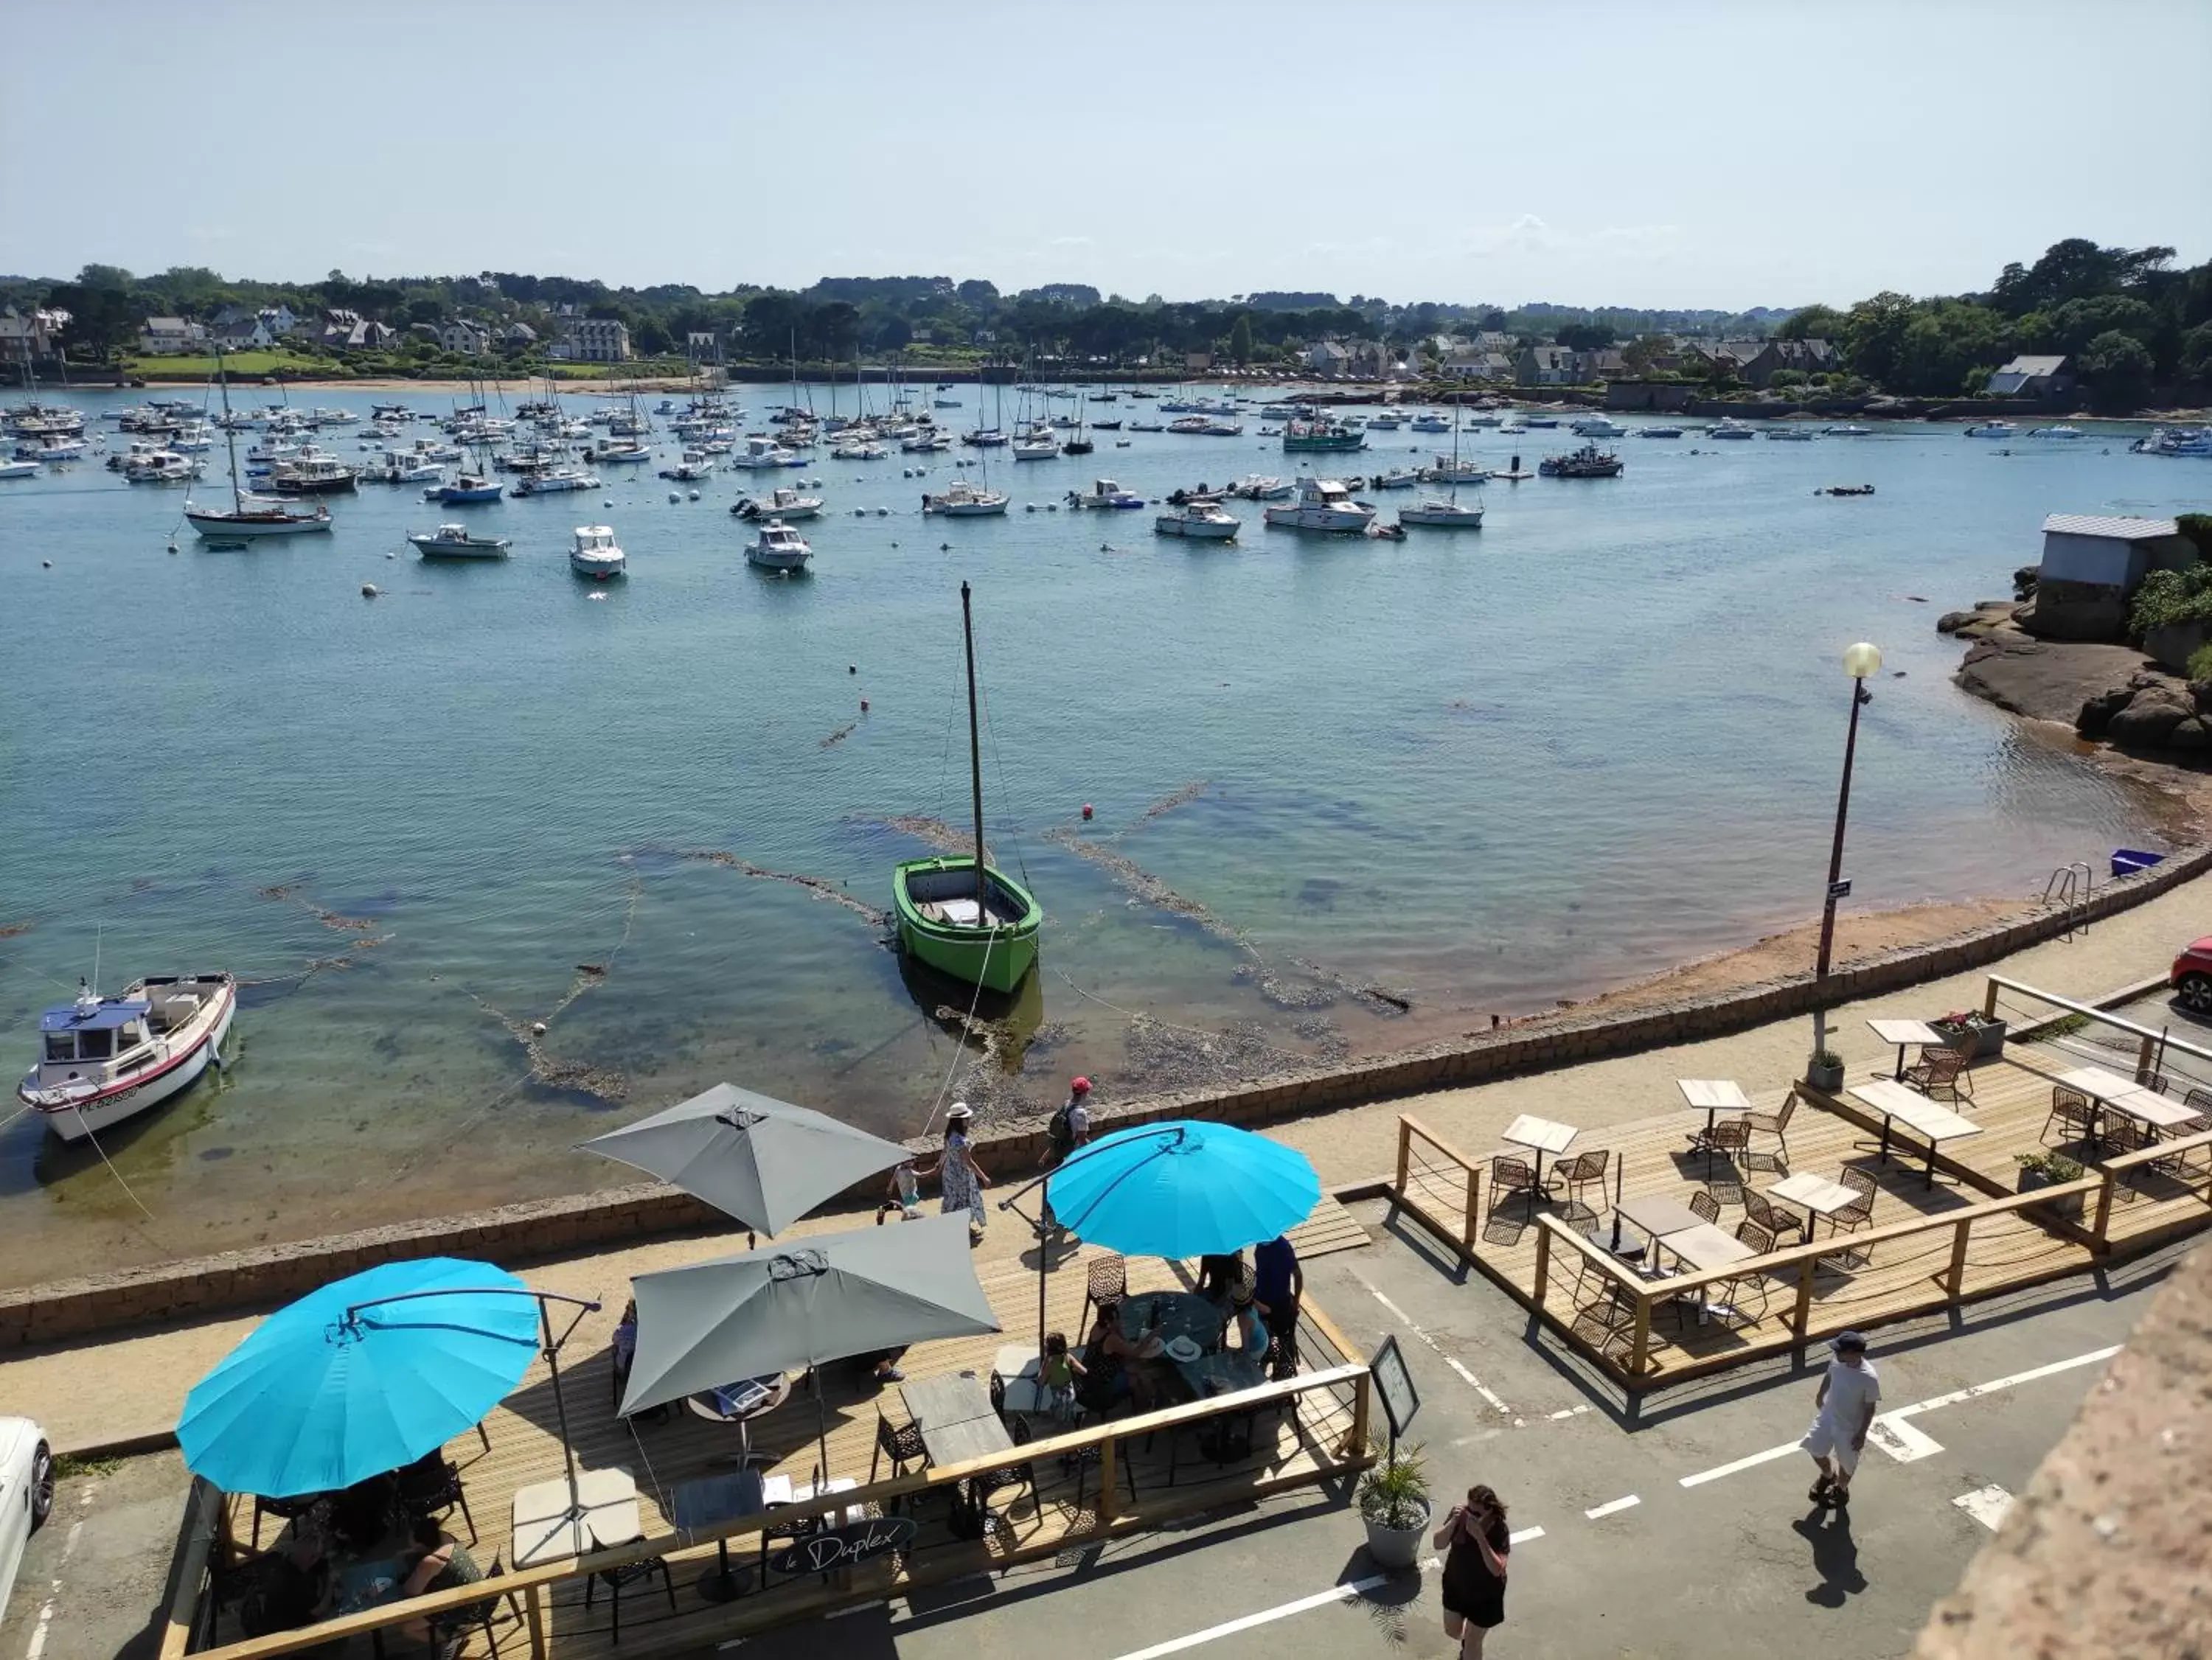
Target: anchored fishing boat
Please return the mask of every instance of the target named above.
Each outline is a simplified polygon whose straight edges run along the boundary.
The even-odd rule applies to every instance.
[[[1375,521],[1375,510],[1353,500],[1347,487],[1340,481],[1308,478],[1300,480],[1297,500],[1287,505],[1264,508],[1263,521],[1271,527],[1330,533],[1357,533],[1364,531]]]
[[[412,533],[406,538],[423,559],[487,560],[506,558],[511,544],[507,538],[474,536],[462,524],[442,524],[432,533]]]
[[[1576,479],[1614,477],[1623,471],[1624,464],[1616,454],[1600,451],[1595,444],[1586,444],[1569,454],[1547,457],[1540,462],[1539,473],[1545,476]]]
[[[1336,420],[1318,419],[1312,421],[1293,421],[1283,430],[1281,447],[1285,453],[1352,451],[1365,448],[1364,431]]]
[[[76,1142],[156,1106],[187,1088],[220,1054],[235,1010],[235,982],[228,972],[149,977],[132,983],[118,996],[103,998],[83,983],[74,1003],[48,1009],[40,1015],[41,1059],[17,1087],[18,1100],[43,1117],[48,1129],[65,1142]]]
[[[614,530],[607,525],[575,526],[568,561],[572,571],[578,576],[594,581],[604,581],[626,575],[626,554],[616,542]]]
[[[803,572],[813,554],[811,547],[797,531],[780,519],[772,518],[762,524],[754,540],[746,545],[745,556],[749,563],[763,568],[786,573]]]
[[[1212,501],[1188,501],[1156,517],[1155,528],[1158,534],[1195,539],[1227,540],[1234,537],[1241,527],[1241,521]]]
[[[1003,993],[1017,988],[1037,960],[1042,912],[1035,898],[1025,888],[988,863],[983,842],[980,742],[969,585],[962,583],[963,639],[969,699],[972,802],[976,838],[974,855],[949,855],[900,863],[894,870],[893,897],[901,949],[928,966],[967,984]]]

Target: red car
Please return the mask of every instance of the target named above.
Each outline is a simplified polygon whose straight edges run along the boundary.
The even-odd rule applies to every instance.
[[[2171,970],[2169,984],[2176,991],[2183,1009],[2200,1017],[2212,1018],[2212,936],[2193,942],[2175,960]]]

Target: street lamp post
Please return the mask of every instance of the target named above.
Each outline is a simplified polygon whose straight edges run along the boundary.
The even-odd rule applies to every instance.
[[[1816,964],[1814,1053],[1827,1052],[1826,984],[1829,975],[1837,904],[1847,888],[1842,879],[1842,859],[1860,710],[1873,699],[1865,682],[1880,669],[1882,654],[1872,643],[1862,641],[1849,646],[1843,655],[1843,666],[1851,682],[1851,702]]]

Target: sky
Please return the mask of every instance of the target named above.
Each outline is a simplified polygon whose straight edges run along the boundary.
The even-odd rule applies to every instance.
[[[181,264],[270,280],[514,270],[636,284],[803,286],[824,275],[981,276],[1008,290],[1055,281],[1182,300],[1285,288],[1442,301],[1739,308],[1977,289],[2063,237],[2175,246],[2183,264],[2212,258],[2212,0],[1032,0],[916,6],[908,0],[657,0],[327,3],[112,0],[40,9],[34,32],[13,31],[0,112],[0,272],[65,277],[92,261],[149,273]]]

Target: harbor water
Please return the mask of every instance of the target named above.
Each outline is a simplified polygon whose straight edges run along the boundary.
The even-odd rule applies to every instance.
[[[842,463],[669,485],[676,441],[591,492],[441,510],[404,485],[334,499],[332,533],[213,550],[180,523],[181,489],[127,485],[97,459],[0,486],[8,741],[0,745],[0,1051],[13,1080],[34,1062],[36,1015],[89,976],[229,969],[248,980],[227,1070],[91,1148],[61,1148],[30,1115],[0,1131],[11,1283],[605,1184],[628,1172],[571,1149],[586,1136],[723,1078],[905,1136],[954,1088],[996,1113],[1056,1102],[1073,1071],[1097,1079],[1101,1100],[1470,1030],[1752,941],[1818,910],[1849,694],[1841,649],[1872,639],[1886,659],[1860,734],[1848,861],[1853,908],[2038,890],[2054,865],[2160,841],[2144,805],[2073,752],[1952,687],[1960,647],[1934,632],[1940,612],[2005,594],[2048,512],[2166,514],[2187,506],[2195,469],[2125,452],[2130,431],[1996,444],[1918,424],[1806,443],[1621,439],[1622,477],[1487,484],[1483,528],[1380,542],[1266,530],[1252,502],[1233,543],[1158,537],[1152,511],[1046,510],[1103,476],[1146,499],[1246,474],[1370,473],[1449,449],[1448,435],[1373,432],[1364,454],[1297,458],[1260,434],[1256,401],[1240,439],[1100,433],[1095,455],[1020,465],[991,451],[988,482],[1013,496],[1005,518],[922,518],[921,493],[982,474],[975,451]],[[966,991],[904,972],[882,925],[892,865],[970,818],[958,585],[974,585],[992,857],[1028,881],[1048,912],[1041,968],[1012,1008],[969,1008]],[[788,579],[747,567],[734,498],[818,477],[812,571]],[[504,562],[424,564],[403,538],[453,518],[514,542]],[[566,568],[572,527],[604,521],[629,552],[627,579],[597,589]],[[1464,435],[1462,451],[1493,468],[1573,447],[1566,430]],[[228,498],[220,442],[198,494]],[[293,395],[366,413],[370,393]],[[744,387],[753,430],[781,391]],[[1389,521],[1413,493],[1364,493]],[[359,427],[319,439],[358,463]],[[939,419],[975,425],[975,387]],[[449,396],[374,394],[441,411]],[[136,393],[72,397],[91,415]]]

